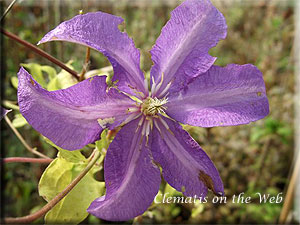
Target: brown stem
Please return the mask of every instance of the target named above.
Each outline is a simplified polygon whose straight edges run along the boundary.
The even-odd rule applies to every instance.
[[[7,123],[12,130],[24,146],[26,149],[32,153],[37,155],[43,158],[50,159],[49,157],[35,150],[34,148],[30,147],[18,131],[13,125],[10,120],[7,116],[4,116],[4,118]]]
[[[53,161],[52,159],[40,158],[36,158],[20,157],[7,157],[9,158],[4,158],[3,161],[4,163],[21,162],[35,163],[48,164],[52,162]]]
[[[83,81],[84,80],[84,76],[87,70],[88,64],[89,66],[90,54],[90,49],[91,48],[87,47],[86,54],[85,62],[84,63],[81,73],[79,77],[79,81]]]
[[[296,159],[295,164],[290,181],[288,187],[284,202],[283,207],[280,214],[279,220],[279,224],[283,224],[286,223],[287,218],[293,202],[295,189],[297,181],[297,177],[299,180],[300,162],[300,155],[298,151],[297,161]]]
[[[110,130],[108,131],[107,138],[109,140],[113,138],[118,132],[118,131],[117,127],[116,129]]]
[[[5,11],[1,17],[0,21],[2,21],[8,13],[12,8],[17,1],[18,0],[13,0]]]
[[[5,218],[4,221],[6,223],[20,224],[21,223],[30,223],[43,216],[49,211],[61,200],[67,195],[90,170],[99,158],[101,155],[99,151],[95,149],[94,153],[95,151],[93,158],[88,164],[86,168],[80,172],[80,173],[65,189],[54,198],[46,204],[43,208],[36,212],[32,214],[23,217],[11,218]]]
[[[23,45],[41,56],[47,59],[53,63],[57,65],[68,72],[78,80],[79,80],[79,76],[78,76],[77,72],[76,72],[68,67],[63,63],[49,54],[44,51],[40,49],[34,45],[26,41],[21,39],[17,36],[7,31],[2,28],[0,28],[1,32],[2,33],[11,39]]]

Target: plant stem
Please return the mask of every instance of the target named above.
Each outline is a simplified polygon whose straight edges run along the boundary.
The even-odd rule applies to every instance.
[[[49,54],[32,44],[26,41],[21,39],[17,36],[7,31],[2,28],[0,28],[1,32],[2,33],[11,39],[23,45],[28,48],[34,52],[47,59],[53,63],[57,65],[68,72],[78,80],[79,80],[79,76],[78,76],[77,72],[76,72],[68,67],[63,63]]]
[[[52,159],[40,158],[35,158],[19,157],[7,157],[9,158],[4,158],[3,161],[5,163],[20,162],[37,163],[48,164],[52,162],[53,161]]]
[[[107,138],[109,140],[113,138],[118,132],[118,131],[117,127],[116,129],[110,130],[108,131]]]
[[[5,11],[3,15],[1,17],[0,21],[2,21],[11,9],[13,6],[17,1],[18,0],[13,0]]]
[[[286,223],[286,220],[288,216],[289,212],[291,208],[292,203],[294,199],[294,195],[295,189],[297,182],[297,177],[299,180],[300,162],[300,153],[298,152],[297,160],[295,162],[294,168],[292,174],[288,187],[284,202],[283,207],[280,214],[279,220],[279,224],[283,224]]]
[[[18,131],[12,124],[10,120],[7,116],[4,116],[4,118],[7,123],[12,130],[24,146],[26,149],[32,153],[37,155],[41,157],[46,159],[50,159],[49,157],[37,151],[33,148],[30,147]]]
[[[17,111],[21,110],[18,108],[20,107],[14,104],[10,101],[6,100],[5,99],[2,103],[5,108],[10,109],[19,110]]]
[[[101,155],[99,151],[98,150],[94,150],[94,155],[91,161],[90,161],[85,169],[81,171],[81,172],[65,189],[49,202],[41,209],[38,211],[30,215],[22,217],[12,218],[5,218],[4,221],[6,223],[12,223],[16,224],[23,223],[30,223],[46,214],[49,211],[61,200],[67,195],[90,170],[99,158]]]
[[[90,48],[88,47],[87,46],[86,55],[85,61],[79,78],[79,81],[83,81],[84,80],[84,76],[87,70],[88,64],[89,66],[90,54]]]

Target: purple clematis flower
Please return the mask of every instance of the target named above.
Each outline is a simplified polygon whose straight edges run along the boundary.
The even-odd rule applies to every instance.
[[[21,113],[33,127],[60,147],[70,150],[76,150],[99,139],[101,131],[105,128],[113,129],[122,126],[108,149],[104,164],[106,188],[106,195],[95,200],[88,208],[88,212],[102,219],[115,221],[128,220],[143,213],[150,205],[158,191],[161,180],[160,167],[164,178],[172,187],[188,196],[205,196],[209,188],[214,194],[224,195],[223,185],[217,170],[207,155],[183,128],[179,123],[205,127],[240,125],[264,118],[270,112],[264,84],[261,72],[254,65],[229,65],[225,67],[213,66],[216,58],[209,55],[208,51],[221,39],[225,39],[227,27],[223,15],[207,0],[186,0],[171,13],[171,18],[162,31],[151,52],[154,65],[151,70],[151,89],[140,68],[140,54],[129,37],[118,29],[118,25],[123,22],[122,18],[101,12],[89,13],[77,16],[62,23],[44,37],[39,43],[51,41],[66,41],[81,44],[102,52],[110,61],[114,69],[113,81],[117,85],[109,88],[106,83],[106,77],[97,76],[81,82],[67,89],[49,92],[42,88],[25,69],[21,68],[18,74],[19,78],[18,96]]]

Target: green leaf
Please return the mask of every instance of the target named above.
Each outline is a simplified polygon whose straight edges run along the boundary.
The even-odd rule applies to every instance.
[[[71,74],[64,70],[61,70],[57,76],[58,84],[59,82],[60,89],[64,89],[74,85],[77,83],[76,77],[75,79]],[[73,61],[71,60],[66,64],[70,69],[74,69],[72,65]]]
[[[70,74],[64,70],[62,70],[57,74],[56,70],[52,67],[47,65],[40,65],[36,63],[30,63],[26,64],[20,64],[24,67],[29,70],[30,73],[37,82],[43,87],[50,91],[67,88],[77,83],[77,80]],[[43,75],[43,72],[47,73],[49,80],[48,85]],[[70,68],[73,69],[72,65],[73,61],[69,61],[69,62],[65,64]],[[16,83],[15,81],[14,79],[14,83]]]
[[[25,118],[19,113],[17,114],[15,114],[14,118],[12,122],[12,123],[15,128],[19,128],[22,127],[27,124],[27,122]]]
[[[72,180],[72,170],[74,166],[74,163],[69,162],[64,159],[60,158],[56,158],[56,159],[51,162],[51,163],[44,172],[39,182],[39,195],[43,197],[45,200],[49,202],[51,200],[65,188]]]
[[[14,77],[11,77],[11,82],[12,86],[16,89],[18,88],[18,78],[16,76],[12,76]]]
[[[266,129],[256,128],[257,129],[253,129],[250,135],[250,142],[253,143],[254,143],[260,139],[268,134],[268,131]]]
[[[41,65],[41,70],[47,73],[49,77],[49,80],[51,80],[55,78],[57,73],[55,69],[53,67],[46,65],[42,66]]]
[[[74,85],[77,83],[77,80],[70,74],[64,71],[62,72],[57,75],[57,79],[61,88],[61,89],[65,89]]]
[[[42,87],[46,87],[46,82],[43,76],[42,70],[42,66],[36,63],[30,63],[26,64],[21,64],[21,66],[22,66],[29,70],[30,73],[33,77]]]
[[[168,184],[167,183],[164,190],[164,194],[167,194],[168,192],[168,195],[173,196],[181,196],[182,194],[183,193],[179,192]],[[184,187],[181,188],[184,189]]]
[[[70,223],[77,224],[84,220],[88,216],[87,209],[93,200],[102,195],[104,191],[104,182],[99,182],[95,180],[92,172],[90,170],[82,179],[70,192],[67,196],[60,201],[57,205],[46,214],[45,219],[45,223]],[[46,201],[50,201],[52,199],[58,194],[85,168],[87,163],[83,164],[70,162],[60,156],[54,160],[47,168],[40,179],[39,186],[39,193]]]
[[[83,156],[79,150],[75,151],[70,151],[59,148],[58,151],[59,149],[58,157],[64,158],[66,160],[70,162],[77,163],[83,163],[87,162],[87,159]]]
[[[87,159],[83,156],[79,150],[71,151],[63,149],[56,145],[50,140],[48,138],[44,137],[44,140],[49,144],[54,147],[59,151],[58,156],[59,158],[63,158],[69,162],[76,163],[86,163],[87,161]]]
[[[50,91],[58,90],[62,88],[61,87],[57,77],[56,77],[52,79],[51,79],[48,84],[47,86],[47,90]]]
[[[96,146],[99,151],[102,151],[102,149],[106,149],[104,150],[108,149],[109,144],[109,140],[107,138],[108,129],[106,129],[102,131],[101,135],[100,140],[99,140],[95,142]]]

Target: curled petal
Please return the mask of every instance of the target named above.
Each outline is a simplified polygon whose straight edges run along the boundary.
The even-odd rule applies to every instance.
[[[62,23],[43,37],[39,44],[51,41],[65,41],[72,42],[84,45],[102,52],[110,61],[114,69],[114,74],[113,81],[119,80],[118,85],[123,91],[132,92],[132,88],[134,88],[145,93],[143,82],[144,82],[144,76],[140,68],[140,52],[135,48],[134,43],[125,32],[121,32],[118,27],[123,21],[122,18],[101,12],[94,12],[81,15],[78,15],[71,19]],[[131,89],[128,85],[132,86]]]
[[[151,153],[149,148],[151,140],[151,136],[147,145],[146,138],[142,138],[142,128],[137,129],[139,120],[136,119],[124,126],[110,145],[106,155],[104,165],[105,181],[107,190],[106,195],[95,200],[88,209],[88,212],[102,219],[112,221],[125,221],[141,214],[149,207],[158,191],[160,183],[160,172],[156,165],[152,163]]]
[[[79,83],[69,88],[56,91],[47,91],[40,86],[24,68],[21,68],[18,74],[19,81],[18,92],[18,99],[20,111],[25,118],[35,129],[48,138],[57,145],[65,149],[72,150],[79,149],[92,142],[99,139],[102,129],[97,120],[101,119],[103,127],[105,125],[112,127],[117,126],[127,117],[126,110],[134,104],[129,98],[113,89],[106,91],[106,77],[102,76],[94,77]]]
[[[169,119],[164,118],[165,123],[157,122],[153,132],[152,151],[154,160],[161,165],[164,179],[177,190],[183,192],[185,195],[193,197],[205,197],[208,189],[219,195],[223,195],[224,191],[223,184],[218,172],[213,163],[207,155],[201,148],[192,138],[179,124]]]
[[[226,37],[227,27],[225,20],[222,14],[213,6],[209,0],[187,0],[171,12],[171,18],[162,30],[161,34],[157,40],[155,45],[151,51],[152,58],[154,65],[151,70],[151,75],[154,79],[156,83],[160,82],[162,75],[164,75],[163,84],[157,92],[157,97],[164,90],[169,82],[173,82],[170,89],[178,90],[185,86],[192,78],[197,76],[202,73],[206,72],[212,65],[216,59],[208,54],[208,51],[217,44],[220,39],[224,39]]]
[[[0,120],[2,120],[2,119],[5,115],[11,111],[13,110],[8,110],[0,106]]]
[[[220,126],[226,126],[246,124],[263,118],[269,114],[269,106],[262,74],[255,66],[249,64],[245,65],[236,65],[232,64],[225,67],[214,66],[207,72],[197,77],[185,88],[178,93],[170,94],[167,106],[167,114],[179,122],[195,126],[207,127]]]

